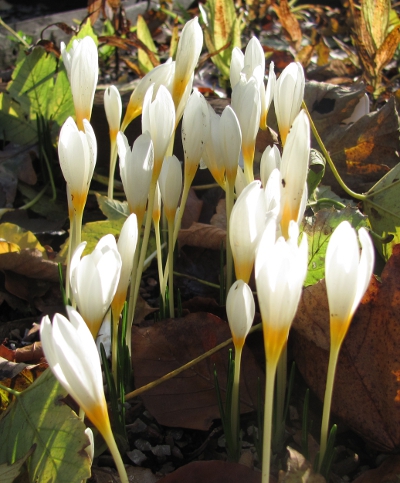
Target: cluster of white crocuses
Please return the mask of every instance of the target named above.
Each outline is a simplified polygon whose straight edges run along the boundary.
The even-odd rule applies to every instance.
[[[170,314],[174,315],[173,278],[173,252],[190,187],[199,165],[209,168],[216,181],[226,191],[227,233],[227,265],[226,269],[227,311],[235,348],[235,372],[233,393],[232,434],[238,434],[238,395],[241,353],[254,316],[255,306],[252,292],[248,284],[254,269],[259,304],[263,322],[267,372],[264,431],[263,483],[269,482],[274,384],[277,372],[277,422],[282,415],[286,373],[286,345],[291,324],[296,312],[307,270],[308,256],[307,238],[304,234],[299,244],[299,228],[307,202],[307,179],[310,151],[310,125],[307,115],[301,108],[304,91],[304,71],[299,63],[291,63],[276,80],[272,62],[269,67],[268,83],[265,87],[265,56],[260,42],[255,38],[250,39],[244,54],[237,47],[232,51],[231,69],[232,103],[219,116],[196,89],[192,93],[193,75],[203,44],[203,35],[197,19],[192,19],[183,29],[175,61],[170,60],[149,72],[134,89],[121,124],[122,104],[118,90],[113,86],[106,89],[104,99],[110,131],[110,175],[108,197],[113,198],[113,178],[118,153],[120,174],[131,214],[124,225],[117,245],[113,236],[104,236],[92,253],[81,258],[85,247],[81,242],[82,216],[96,160],[96,140],[90,124],[90,118],[98,71],[97,48],[91,37],[75,42],[69,51],[62,45],[62,54],[71,84],[77,123],[70,117],[61,130],[59,144],[60,164],[66,180],[71,227],[70,246],[66,286],[68,295],[78,311],[68,307],[70,323],[62,316],[56,315],[52,328],[49,319],[44,319],[42,326],[43,347],[53,372],[80,405],[105,438],[115,456],[115,443],[111,442],[109,424],[102,387],[100,365],[93,341],[110,306],[113,317],[113,368],[115,364],[118,322],[124,302],[128,298],[128,329],[126,341],[130,343],[130,332],[152,221],[156,231],[160,285],[163,298],[168,279]],[[361,260],[356,233],[347,222],[340,225],[328,245],[326,272],[331,318],[333,353],[337,355],[352,316],[368,285],[373,263],[372,243],[365,230],[360,230],[362,249]],[[267,147],[262,156],[260,168],[261,181],[254,180],[253,165],[257,131],[267,127],[267,117],[272,101],[274,105],[283,148],[281,153],[277,146]],[[162,201],[168,227],[168,261],[163,271],[159,231]],[[180,161],[172,155],[175,131],[182,116],[182,138],[184,153],[184,177]],[[123,133],[131,121],[141,113],[143,134],[134,141],[132,147]],[[321,453],[324,452],[330,410],[328,406],[321,437]],[[122,479],[126,478],[121,461],[116,461]],[[143,228],[141,247],[137,241]],[[334,369],[329,369],[333,385]],[[327,384],[327,399],[332,394]],[[233,272],[237,281],[232,284]]]

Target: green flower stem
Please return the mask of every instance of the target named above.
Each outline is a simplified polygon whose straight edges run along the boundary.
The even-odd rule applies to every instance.
[[[217,346],[189,362],[165,375],[160,378],[125,395],[125,402],[153,388],[174,377],[188,369],[217,352],[231,343],[233,342],[231,337]],[[262,323],[259,323],[250,329],[249,333],[251,333],[262,328]]]
[[[320,198],[315,201],[311,202],[308,202],[308,206],[315,206],[326,203],[326,204],[330,204],[338,208],[339,209],[343,209],[347,206],[346,205],[336,200],[334,200],[330,198]]]
[[[174,220],[168,220],[168,252],[169,274],[169,280],[168,284],[169,288],[168,292],[169,296],[169,317],[173,319],[175,314],[174,309],[174,293],[173,272],[173,268],[174,236]]]
[[[285,344],[280,357],[277,365],[276,380],[276,401],[275,416],[276,418],[274,426],[275,436],[275,443],[279,442],[284,431],[285,424],[284,420],[284,414],[285,400],[287,381],[287,344]]]
[[[159,279],[160,290],[163,303],[165,306],[165,291],[161,290],[161,289],[163,282],[163,277],[162,254],[161,245],[160,228],[160,224],[159,220],[154,220],[153,218],[153,223],[155,231],[156,244],[157,258],[157,263]]]
[[[112,200],[113,199],[114,185],[114,177],[117,158],[117,148],[116,139],[112,140],[111,139],[110,161],[109,177],[108,184],[108,198]]]
[[[119,323],[120,313],[116,313],[119,311],[111,308],[112,314],[112,341],[111,358],[111,362],[112,374],[115,382],[117,379],[117,367],[118,345],[118,337]]]
[[[113,435],[110,429],[107,433],[102,435],[110,451],[115,463],[119,476],[121,483],[129,483],[129,481],[124,464],[117,446]]]
[[[318,143],[324,156],[328,163],[337,181],[343,190],[350,196],[361,201],[365,201],[368,197],[364,195],[357,193],[352,190],[345,184],[337,170],[330,156],[328,151],[327,151],[323,142],[317,130],[310,114],[304,101],[302,103],[302,107],[305,111],[309,119],[311,128],[314,136]]]
[[[232,441],[234,445],[233,452],[234,454],[238,454],[238,447],[240,435],[239,436],[240,427],[239,429],[240,411],[239,389],[240,385],[240,371],[242,352],[243,347],[237,347],[235,344],[234,374],[234,378],[232,390],[232,396],[231,419],[231,431]]]
[[[0,389],[1,389],[16,397],[18,397],[20,394],[20,392],[7,387],[2,384],[0,384]]]
[[[7,30],[15,37],[17,38],[17,40],[23,44],[25,48],[29,49],[30,47],[30,45],[14,30],[3,21],[1,17],[0,18],[0,25],[4,27]]]
[[[331,346],[328,366],[328,370],[325,394],[324,399],[322,422],[321,426],[320,449],[318,465],[319,471],[325,455],[329,431],[329,425],[333,388],[335,375],[338,358],[341,346],[341,343],[335,346]]]
[[[269,483],[270,475],[271,449],[272,423],[273,410],[274,390],[277,363],[273,361],[267,361],[266,368],[266,381],[265,402],[264,417],[263,440],[262,470],[262,483]]]
[[[226,188],[226,245],[226,280],[225,293],[227,294],[232,284],[233,274],[233,258],[232,251],[230,243],[229,231],[230,227],[230,218],[233,207],[234,195],[234,181],[232,182],[227,177]]]

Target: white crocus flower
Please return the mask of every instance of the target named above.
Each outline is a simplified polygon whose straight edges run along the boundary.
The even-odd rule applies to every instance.
[[[181,194],[182,186],[182,171],[181,164],[176,156],[172,156],[165,158],[161,171],[159,179],[159,186],[165,214],[168,222],[174,222],[176,212]]]
[[[83,125],[84,131],[80,131],[72,117],[69,117],[64,124],[60,132],[58,147],[60,166],[67,184],[72,205],[76,213],[82,213],[86,202],[90,184],[93,174],[97,156],[97,145],[94,132],[90,124],[87,120],[83,120]]]
[[[121,117],[122,111],[122,103],[120,94],[117,88],[113,85],[108,87],[104,92],[104,105],[110,133],[110,139],[115,141],[120,128]]]
[[[79,244],[71,259],[70,270],[70,283],[72,295],[77,304],[78,310],[87,324],[94,339],[96,337],[106,313],[109,308],[116,291],[118,285],[122,264],[120,255],[118,251],[115,239],[113,235],[107,235],[100,239],[100,240],[91,254],[84,256],[81,260],[81,256],[86,246],[86,241]]]
[[[77,124],[79,129],[83,131],[83,119],[90,121],[95,91],[98,79],[98,54],[97,47],[94,40],[88,36],[82,39],[77,39],[73,41],[73,45],[67,53],[65,44],[61,41],[61,53],[70,83],[76,115]]]
[[[298,62],[292,62],[283,70],[276,83],[274,95],[274,102],[279,131],[283,145],[284,145],[291,126],[294,120],[300,111],[304,95],[305,80],[303,66]]]
[[[48,316],[44,317],[41,322],[40,333],[43,350],[51,370],[64,389],[71,395],[100,433],[106,442],[114,458],[122,483],[128,483],[126,472],[112,432],[103,387],[102,373],[99,355],[93,337],[81,315],[71,307],[67,306],[69,320],[60,314],[55,314],[52,325]]]
[[[149,72],[141,79],[131,95],[121,127],[121,131],[124,132],[129,124],[137,117],[141,114],[142,110],[143,102],[146,93],[150,86],[154,83],[154,95],[161,85],[168,86],[171,84],[175,69],[175,62],[170,58],[163,64],[156,67]]]
[[[277,146],[275,144],[271,146],[267,146],[262,155],[260,163],[260,176],[263,187],[265,187],[270,175],[275,168],[280,169],[281,161],[281,155]]]
[[[226,301],[226,308],[228,320],[233,340],[235,347],[241,348],[244,346],[245,340],[251,328],[255,313],[255,306],[253,294],[249,286],[242,280],[237,280],[231,287],[228,293]]]
[[[298,221],[302,216],[301,209],[308,174],[310,150],[310,126],[308,118],[303,109],[297,116],[287,137],[287,141],[283,149],[280,173],[281,171],[281,227],[283,236],[287,239],[288,235],[289,224],[291,220]]]
[[[198,18],[196,17],[185,24],[179,40],[176,56],[176,61],[174,77],[172,83],[172,87],[171,91],[175,106],[177,108],[195,69],[202,49],[203,41],[203,32],[198,22]]]
[[[221,154],[220,120],[221,118],[207,102],[210,118],[210,134],[205,145],[202,158],[202,162],[205,166],[200,165],[200,167],[207,167],[217,183],[225,190],[225,166]]]
[[[276,86],[276,76],[274,70],[274,62],[271,61],[269,68],[269,72],[267,85],[264,92],[260,92],[261,102],[260,129],[266,129],[267,125],[267,120],[269,109],[273,99]]]
[[[153,143],[151,139],[150,134],[147,132],[137,138],[134,143],[131,150],[126,136],[120,132],[117,137],[118,152],[120,160],[120,175],[131,213],[136,213],[139,228],[141,227],[145,213],[150,184],[152,177],[154,158]]]
[[[253,181],[242,191],[235,204],[232,210],[229,227],[229,236],[235,268],[236,278],[248,283],[253,269],[256,248],[259,242],[265,228],[266,211],[265,196],[260,181]]]
[[[154,86],[150,86],[144,98],[142,116],[142,133],[149,131],[154,147],[154,159],[153,178],[157,180],[161,169],[162,163],[173,134],[175,125],[175,110],[171,95],[166,86],[160,86],[153,100],[153,94]]]
[[[259,127],[260,116],[261,110],[259,85],[255,77],[251,76],[247,81],[245,74],[241,74],[240,80],[233,89],[232,94],[232,107],[239,121],[242,135],[242,151],[244,162],[244,170],[247,182],[251,182],[254,178],[253,171],[253,164],[256,138]]]
[[[224,110],[221,116],[219,125],[220,147],[220,152],[221,160],[225,168],[226,180],[233,189],[235,182],[239,160],[242,141],[241,129],[240,126],[239,121],[234,111],[231,106],[227,106]]]

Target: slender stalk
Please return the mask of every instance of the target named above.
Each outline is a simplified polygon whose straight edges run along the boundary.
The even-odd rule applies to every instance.
[[[70,228],[68,248],[67,261],[66,275],[65,282],[65,292],[67,302],[70,298],[72,305],[73,301],[71,297],[70,290],[70,265],[71,259],[73,252],[73,247],[75,235],[74,231],[75,229],[75,215],[74,210],[71,210],[70,217]]]
[[[231,343],[232,343],[232,338],[230,338],[203,354],[192,360],[180,367],[156,380],[129,393],[125,395],[125,401],[129,400],[159,385],[174,377],[188,369],[217,352]],[[260,323],[250,329],[249,333],[251,333],[262,328],[262,324]]]
[[[267,361],[266,372],[266,380],[265,403],[264,416],[263,439],[262,471],[262,483],[269,483],[270,475],[271,449],[272,423],[273,407],[274,393],[275,377],[277,365],[276,361]]]
[[[30,45],[14,30],[3,21],[1,17],[0,18],[0,25],[4,27],[7,30],[15,37],[17,38],[17,40],[23,44],[25,48],[30,48]]]
[[[116,465],[119,476],[121,483],[129,483],[129,481],[124,464],[117,446],[113,435],[110,428],[106,433],[101,433],[110,451]]]
[[[165,303],[165,291],[161,291],[161,289],[163,282],[163,277],[162,254],[161,245],[160,228],[160,224],[159,220],[154,220],[153,218],[153,223],[155,231],[156,244],[157,256],[157,265],[159,278],[159,282],[161,295],[163,302],[164,305]]]
[[[112,139],[114,140],[111,140],[110,161],[109,177],[108,184],[108,198],[112,200],[114,195],[114,177],[117,158],[117,148],[116,139]]]
[[[226,233],[226,285],[225,289],[227,294],[232,284],[233,274],[233,258],[229,235],[230,227],[230,221],[231,213],[233,208],[234,194],[234,182],[232,183],[227,177],[226,186],[226,222],[227,226]]]
[[[331,346],[328,366],[328,370],[325,394],[324,399],[322,422],[321,426],[320,449],[319,459],[318,466],[319,470],[325,455],[329,431],[329,424],[332,398],[334,381],[337,363],[340,350],[341,344],[337,344],[339,345]]]
[[[169,288],[168,292],[169,294],[169,314],[170,318],[174,318],[175,313],[174,310],[174,294],[173,273],[173,269],[174,237],[174,220],[168,220],[168,251],[169,273],[169,280],[168,284]]]
[[[337,181],[343,190],[350,196],[361,201],[365,201],[368,197],[364,195],[357,193],[352,190],[345,184],[337,170],[330,156],[328,151],[327,151],[323,142],[317,130],[310,114],[304,101],[302,103],[302,107],[305,111],[309,119],[311,128],[314,136],[318,143],[324,156],[328,163]]]
[[[20,394],[20,392],[7,387],[2,384],[0,384],[0,389],[1,389],[16,397],[18,397]]]
[[[232,440],[235,446],[233,450],[234,454],[238,454],[239,435],[240,427],[239,429],[240,411],[239,389],[240,385],[240,371],[242,351],[242,347],[235,347],[234,378],[232,390],[232,396],[231,419],[231,430]]]
[[[117,366],[118,344],[119,321],[120,315],[119,310],[112,307],[112,340],[111,361],[111,365],[114,381],[117,381]]]
[[[277,365],[276,382],[276,403],[275,412],[276,418],[274,426],[275,438],[275,443],[279,442],[285,425],[283,420],[284,416],[285,399],[287,382],[287,342],[283,349]]]

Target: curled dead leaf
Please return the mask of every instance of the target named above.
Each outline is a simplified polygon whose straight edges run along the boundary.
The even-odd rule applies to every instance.
[[[193,223],[189,229],[182,229],[179,231],[178,240],[181,247],[185,245],[211,249],[219,251],[222,243],[225,247],[226,237],[226,231],[218,227],[202,223]]]

